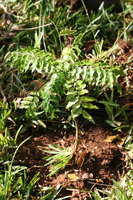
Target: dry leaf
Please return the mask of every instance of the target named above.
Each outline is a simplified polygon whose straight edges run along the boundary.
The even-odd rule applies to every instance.
[[[35,200],[37,198],[31,195],[30,196],[31,200]]]
[[[104,141],[110,143],[114,142],[116,140],[122,140],[122,138],[118,135],[113,135],[115,136],[110,136],[105,139]]]
[[[1,131],[0,130],[0,134],[1,134],[5,133],[5,129]]]
[[[72,36],[67,36],[66,42],[66,46],[69,47],[71,47],[74,37]]]
[[[81,153],[78,160],[77,165],[78,163],[78,169],[82,167],[85,160],[86,154],[89,152],[85,151]]]
[[[21,102],[23,98],[21,97],[16,97],[14,100],[14,101],[17,105],[18,106],[22,105],[21,104]]]
[[[98,41],[100,40],[98,39],[94,40],[90,40],[85,42],[85,46],[84,51],[86,53],[90,52],[94,47],[94,44]]]
[[[73,181],[81,180],[81,178],[74,174],[69,174],[67,175],[70,180]]]
[[[45,76],[46,75],[38,72],[36,72],[35,74],[34,72],[34,77],[39,78],[44,78]]]
[[[121,140],[117,141],[117,145],[120,147],[122,147],[125,142],[126,138],[127,137],[122,138]]]
[[[124,106],[127,108],[131,107],[132,105],[133,107],[133,103],[128,103]]]
[[[38,90],[44,85],[44,83],[38,80],[34,80],[34,84],[35,83],[37,88],[35,89]]]
[[[99,183],[104,183],[102,179],[96,179],[96,182]]]
[[[2,15],[7,12],[6,8],[2,5],[4,4],[0,4],[0,15]]]

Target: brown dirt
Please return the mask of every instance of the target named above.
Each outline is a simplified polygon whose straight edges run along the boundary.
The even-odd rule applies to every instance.
[[[77,152],[75,156],[69,164],[62,170],[57,174],[51,177],[47,177],[49,167],[43,165],[47,162],[42,158],[48,155],[37,148],[40,146],[45,147],[49,144],[55,143],[62,146],[65,144],[65,146],[70,146],[74,143],[75,135],[75,130],[68,130],[67,132],[59,130],[55,130],[51,131],[47,130],[45,134],[43,130],[41,130],[33,133],[32,138],[27,141],[25,145],[19,150],[19,162],[23,161],[28,168],[27,170],[29,178],[34,176],[34,174],[40,171],[40,179],[38,183],[38,187],[46,186],[50,186],[55,187],[59,184],[64,188],[60,194],[61,196],[70,195],[72,200],[83,199],[89,195],[85,192],[79,190],[81,189],[91,190],[95,187],[101,188],[108,187],[112,185],[112,179],[118,180],[118,174],[122,172],[123,164],[121,160],[122,156],[122,148],[123,147],[119,148],[116,142],[108,143],[103,141],[109,136],[117,134],[113,132],[111,127],[107,125],[104,121],[105,117],[102,115],[105,114],[101,111],[101,115],[102,116],[98,115],[96,124],[94,125],[85,121],[83,121],[87,123],[84,126],[80,124],[80,140]],[[68,178],[67,174],[71,174],[71,173],[83,178],[83,180],[76,181],[72,181]],[[78,167],[78,163],[80,158],[83,158],[83,164]],[[122,138],[125,136],[124,133],[119,134]]]
[[[98,110],[91,111],[91,114],[94,119],[96,124],[94,125],[85,120],[81,118],[78,119],[79,123],[79,138],[80,138],[77,152],[70,163],[63,169],[58,172],[55,176],[49,177],[47,175],[49,172],[49,167],[43,165],[47,162],[42,158],[48,155],[43,151],[39,150],[38,146],[46,147],[50,144],[54,144],[55,143],[61,146],[69,146],[73,145],[75,138],[75,129],[70,129],[66,131],[61,129],[55,128],[55,130],[50,130],[49,127],[53,127],[51,123],[48,124],[46,130],[40,129],[37,131],[30,131],[26,134],[32,136],[21,148],[18,153],[18,161],[22,166],[22,163],[28,167],[27,171],[29,180],[32,177],[38,172],[40,172],[40,179],[38,182],[38,190],[44,186],[52,186],[53,190],[59,183],[63,188],[58,196],[62,197],[67,195],[71,195],[68,199],[74,200],[83,199],[89,199],[89,192],[92,191],[96,187],[102,189],[111,187],[112,183],[112,179],[119,180],[119,174],[123,173],[123,170],[125,165],[123,160],[124,156],[123,150],[123,146],[118,145],[118,141],[114,141],[111,143],[103,141],[109,136],[113,136],[119,133],[113,131],[112,127],[111,127],[105,123],[105,119],[107,119],[107,115],[103,106],[100,106],[100,109]],[[120,62],[124,66],[128,65],[133,66],[133,62],[127,63],[127,58],[133,58],[133,45],[124,41],[120,43],[120,47],[118,55],[116,57],[116,62]],[[76,180],[68,178],[68,174],[74,174],[81,178],[81,179]],[[132,92],[132,71],[129,66],[129,80]],[[126,100],[128,95],[119,100],[125,105],[125,101],[129,103],[131,99]],[[119,134],[122,139],[127,135],[127,132],[121,131]],[[126,87],[125,82],[124,76],[120,82],[123,87]],[[36,199],[40,199],[37,196]]]

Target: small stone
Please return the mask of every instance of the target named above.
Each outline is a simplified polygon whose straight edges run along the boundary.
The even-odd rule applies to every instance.
[[[85,173],[82,175],[82,179],[92,179],[93,178],[93,174],[91,173]]]

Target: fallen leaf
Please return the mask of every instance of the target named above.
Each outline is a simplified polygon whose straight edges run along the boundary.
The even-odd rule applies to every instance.
[[[31,200],[35,200],[37,198],[31,195],[30,196]]]
[[[124,106],[127,108],[131,107],[132,105],[133,107],[133,103],[128,103]]]
[[[85,151],[81,153],[77,162],[78,166],[78,169],[82,167],[85,160],[86,154],[89,152]]]
[[[73,181],[81,180],[81,178],[74,174],[69,174],[67,175],[70,180]]]
[[[99,183],[104,183],[102,179],[96,179],[96,182]]]
[[[84,51],[86,53],[90,52],[94,47],[95,43],[99,41],[99,39],[95,39],[97,40],[90,40],[85,42],[85,46]]]
[[[121,140],[117,141],[117,145],[120,147],[122,147],[126,140],[126,137],[122,138]]]
[[[21,102],[23,98],[21,97],[16,97],[14,100],[14,102],[18,105],[16,106],[20,106]]]
[[[113,135],[115,136],[110,136],[105,139],[104,141],[110,143],[114,142],[116,140],[122,140],[122,138],[118,135]]]
[[[38,80],[34,80],[34,82],[36,85],[36,90],[38,91],[44,84],[44,83]]]

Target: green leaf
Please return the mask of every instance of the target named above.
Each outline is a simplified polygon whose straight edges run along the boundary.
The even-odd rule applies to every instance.
[[[120,126],[119,126],[113,129],[113,131],[124,128],[130,127],[130,125],[122,125]],[[107,120],[106,119],[106,121],[107,121]]]
[[[113,127],[116,127],[116,124],[113,122],[109,120],[105,120],[106,123]]]
[[[78,66],[78,69],[76,75],[77,81],[79,79],[83,70],[82,68]]]
[[[98,101],[95,99],[95,98],[87,96],[83,96],[79,98],[81,99],[80,100],[83,102]]]
[[[95,123],[92,117],[91,118],[91,114],[90,116],[89,113],[84,110],[82,112],[82,116],[88,120],[89,121],[93,123],[94,125]]]
[[[95,84],[98,85],[100,81],[101,77],[101,69],[97,69],[95,73],[97,74],[96,80]]]
[[[91,84],[94,79],[93,73],[94,75],[94,69],[91,67],[89,67],[89,78],[88,83]]]
[[[76,31],[77,30],[65,29],[60,31],[60,36],[71,35],[75,33]]]
[[[75,108],[75,110],[79,108],[80,106],[81,108],[81,102],[79,100],[73,107],[73,111]]]
[[[75,113],[80,112],[78,110],[82,107],[81,106],[80,102],[77,102],[76,105],[74,105],[71,111],[72,115]],[[80,114],[81,114],[82,113],[80,113]]]
[[[113,74],[110,74],[108,77],[108,86],[111,88],[109,89],[113,89],[114,79]]]
[[[82,108],[75,109],[75,108],[71,110],[72,117],[75,118],[82,114]]]
[[[82,75],[82,79],[85,80],[86,80],[87,74],[87,70],[88,70],[87,66],[84,66],[83,68]]]
[[[78,92],[79,95],[83,95],[88,93],[88,90],[86,89],[84,89]]]
[[[82,82],[84,81],[82,80],[78,80],[77,79],[76,84],[82,88],[85,88],[86,86],[86,84]],[[76,72],[77,74],[77,71]]]
[[[68,90],[67,95],[69,95],[75,93],[75,91],[74,87],[70,86],[73,88],[69,88],[69,92]]]
[[[87,65],[91,65],[94,64],[94,59],[93,58],[89,58],[91,59],[87,60]]]
[[[77,94],[77,91],[74,90],[74,88],[70,88],[68,92],[67,93],[66,101],[67,100],[74,98]]]
[[[44,128],[46,128],[46,126],[43,122],[42,120],[37,120],[40,125]]]
[[[82,105],[84,108],[91,109],[99,109],[97,106],[89,103],[82,103]]]
[[[108,101],[102,100],[104,101],[99,101],[99,103],[103,103],[105,106],[110,105],[108,106],[116,107],[120,106],[120,105],[114,102]]]
[[[76,102],[77,104],[77,102],[79,99],[77,96],[73,98],[72,98],[68,103],[66,107],[66,109],[68,109],[74,105]]]

